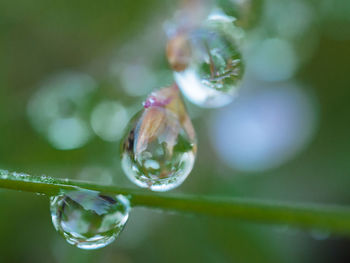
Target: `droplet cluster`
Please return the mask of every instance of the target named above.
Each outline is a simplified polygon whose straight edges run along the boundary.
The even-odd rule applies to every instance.
[[[128,178],[137,186],[155,191],[168,191],[182,184],[192,170],[196,158],[197,148],[196,134],[180,92],[190,101],[201,107],[214,108],[223,106],[231,102],[239,88],[244,70],[239,44],[243,34],[240,28],[236,27],[234,23],[235,19],[222,14],[211,14],[202,23],[180,23],[177,29],[170,35],[166,49],[166,56],[173,73],[175,84],[152,92],[143,103],[143,109],[134,116],[126,130],[125,136],[121,146],[121,160],[122,168]],[[80,190],[65,192],[51,198],[51,214],[54,227],[70,244],[82,249],[95,249],[103,247],[113,242],[123,229],[128,219],[130,207],[129,200],[123,195],[111,196],[94,191]],[[43,90],[56,100],[54,112],[42,111],[48,104],[45,96],[36,96],[29,106],[29,111],[33,116],[40,115],[44,125],[38,126],[42,132],[47,132],[47,126],[53,127],[54,133],[60,136],[57,123],[67,126],[67,122],[77,117],[85,104],[85,95],[93,91],[95,87],[86,90],[83,86],[79,94],[68,85],[58,84],[52,88]],[[121,117],[126,118],[126,111],[114,102],[106,102],[98,106],[93,112],[91,121],[94,132],[107,141],[116,141],[120,135],[113,130],[120,124]],[[56,149],[71,149],[80,147],[87,139],[83,141],[65,145],[59,144]],[[114,114],[109,114],[108,118],[101,118],[112,110]],[[68,92],[62,93],[62,85]],[[4,175],[7,179],[7,172],[3,171]],[[40,179],[48,181],[45,176]],[[26,176],[15,174],[11,176]],[[67,131],[63,128],[64,136]]]

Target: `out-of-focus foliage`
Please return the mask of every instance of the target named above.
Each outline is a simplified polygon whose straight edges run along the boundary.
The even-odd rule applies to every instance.
[[[175,1],[46,1],[2,0],[0,4],[0,167],[4,169],[115,184],[132,187],[121,170],[119,153],[120,131],[130,117],[141,108],[141,102],[151,90],[172,83],[172,74],[165,58],[166,37],[163,25],[181,5]],[[350,54],[350,5],[347,0],[295,1],[265,0],[252,10],[260,13],[246,31],[243,55],[247,67],[242,90],[232,104],[219,110],[203,110],[188,103],[188,108],[198,135],[198,155],[194,169],[184,184],[175,191],[215,195],[253,197],[267,199],[336,203],[350,205],[349,157],[350,153],[350,88],[349,62]],[[48,199],[24,193],[0,190],[0,231],[2,235],[0,243],[0,262],[243,262],[349,262],[349,240],[324,233],[299,231],[283,226],[276,227],[242,223],[222,219],[168,214],[142,209],[131,210],[129,223],[114,244],[99,251],[84,252],[67,244],[51,226]],[[86,100],[81,97],[75,81],[70,82],[69,95],[63,89],[54,96],[49,95],[55,88],[52,80],[67,73],[74,74],[73,80],[83,75],[90,79],[95,87]],[[56,107],[53,112],[32,110],[37,100]],[[51,127],[55,132],[53,137],[48,136]],[[85,141],[79,134],[86,132]],[[57,144],[62,137],[65,144]]]

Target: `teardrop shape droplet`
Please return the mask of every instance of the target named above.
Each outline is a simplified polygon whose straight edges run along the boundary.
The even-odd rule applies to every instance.
[[[79,248],[88,250],[101,248],[113,242],[118,235],[122,230],[127,221],[129,213],[130,207],[128,199],[122,195],[118,195],[114,197],[103,195],[98,192],[86,190],[79,190],[65,193],[51,198],[50,204],[52,220],[55,229],[65,238],[67,242]]]
[[[127,176],[132,182],[141,187],[156,191],[166,191],[174,188],[180,185],[186,178],[193,168],[197,148],[195,132],[182,100],[181,95],[177,86],[173,86],[161,89],[151,94],[144,103],[144,109],[135,116],[132,120],[125,140],[122,146],[122,167]]]
[[[167,57],[171,67],[174,71],[174,77],[181,90],[188,99],[195,104],[202,107],[212,108],[224,106],[231,102],[237,91],[243,75],[243,66],[241,54],[238,48],[238,41],[243,34],[241,29],[236,27],[233,23],[234,19],[223,15],[211,15],[201,27],[191,30],[179,30],[169,41],[167,47]]]

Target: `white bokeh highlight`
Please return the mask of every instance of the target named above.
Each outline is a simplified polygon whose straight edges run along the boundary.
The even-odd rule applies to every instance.
[[[283,39],[279,38],[270,38],[259,41],[250,53],[248,54],[247,63],[248,70],[252,72],[258,78],[265,81],[280,81],[290,79],[295,73],[298,67],[298,62],[297,55],[292,45],[287,41]]]
[[[91,117],[91,121],[90,121],[93,131],[102,139],[106,141],[116,141],[120,139],[127,124],[129,119],[128,113],[125,107],[124,107],[119,103],[115,101],[103,101],[96,106],[93,110]]]
[[[29,120],[33,128],[49,142],[51,146],[59,150],[70,150],[79,148],[83,146],[93,137],[88,120],[86,116],[86,111],[88,111],[92,96],[98,90],[98,85],[94,79],[87,74],[77,72],[67,71],[55,75],[44,80],[38,89],[29,100],[27,110]]]
[[[302,150],[309,141],[314,133],[317,122],[317,108],[313,97],[296,84],[289,83],[285,83],[244,93],[238,98],[236,102],[216,113],[212,119],[210,124],[211,130],[211,141],[220,159],[230,167],[234,169],[248,172],[257,171],[263,171],[277,167],[289,160]]]

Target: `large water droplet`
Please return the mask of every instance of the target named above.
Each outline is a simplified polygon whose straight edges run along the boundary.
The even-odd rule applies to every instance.
[[[97,249],[105,246],[113,242],[118,235],[122,230],[127,221],[130,207],[128,199],[120,194],[114,197],[103,195],[98,192],[85,190],[79,190],[65,193],[51,198],[51,211],[52,221],[55,228],[66,240],[69,243],[81,249]]]
[[[197,149],[195,132],[182,100],[180,93],[176,85],[170,87],[161,89],[153,93],[149,96],[144,104],[144,109],[135,116],[132,120],[125,140],[122,146],[122,166],[129,179],[138,186],[156,191],[167,191],[180,185],[186,178],[191,171],[195,160],[196,150]]]
[[[238,41],[242,36],[242,30],[234,26],[232,18],[220,14],[216,14],[209,17],[201,27],[191,30],[179,30],[169,41],[167,47],[167,56],[170,64],[174,71],[174,76],[177,83],[186,97],[192,102],[203,107],[221,107],[231,102],[239,86],[243,73],[243,66],[241,54],[238,48]]]

